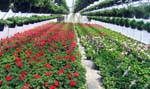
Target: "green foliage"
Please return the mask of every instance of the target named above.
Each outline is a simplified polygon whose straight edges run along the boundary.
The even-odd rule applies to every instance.
[[[122,3],[119,3],[117,2],[121,0],[105,0],[101,2],[100,2],[97,4],[81,11],[83,12],[81,13],[94,10],[99,9],[100,9],[113,6],[116,4],[118,5],[124,3],[128,3],[130,1],[128,0],[122,0]],[[138,0],[137,0],[135,1],[140,1]]]
[[[24,12],[28,12],[28,13],[32,12],[37,13],[52,13],[56,14],[54,13],[61,14],[68,14],[69,12],[69,10],[66,4],[66,1],[64,0],[61,1],[61,5],[59,6],[55,4],[57,3],[55,3],[51,0],[1,0],[0,3],[0,11],[1,9],[4,10],[9,10],[9,8],[13,9],[14,12],[20,12],[18,11]]]
[[[140,89],[144,87],[147,87],[144,89],[149,89],[150,72],[149,67],[149,59],[147,55],[143,55],[146,53],[150,54],[149,53],[147,48],[144,52],[144,54],[142,51],[138,50],[140,46],[137,46],[141,43],[127,37],[121,34],[116,32],[109,29],[103,28],[99,28],[97,24],[97,26],[93,25],[86,25],[86,27],[82,25],[77,25],[76,29],[78,32],[80,36],[82,45],[85,47],[86,53],[88,53],[92,51],[86,49],[91,48],[98,54],[87,55],[95,58],[93,59],[96,66],[98,66],[98,68],[102,77],[102,82],[105,89]],[[128,20],[128,19],[117,18],[113,18],[113,22],[122,25],[122,21],[120,20],[125,20],[124,22]],[[103,18],[95,17],[96,20],[108,20],[108,18]],[[135,26],[136,25],[143,23],[144,22],[138,21],[140,22],[136,22]],[[98,50],[96,48],[97,46],[101,46],[103,47]],[[103,36],[98,36],[99,33],[103,33]],[[141,57],[140,61],[138,57],[139,56]],[[133,81],[135,81],[135,84],[132,84]],[[123,44],[126,43],[127,47]],[[96,34],[91,34],[91,33],[95,33]],[[96,43],[92,43],[96,41]],[[91,19],[94,18],[93,16]],[[131,21],[134,22],[134,20]],[[136,45],[132,45],[135,44],[137,44]],[[144,43],[143,46],[145,46]],[[91,29],[93,30],[88,30]],[[129,51],[130,49],[130,53]]]
[[[97,0],[76,0],[75,3],[74,13],[75,13],[81,10],[91,4],[95,2],[95,1],[99,1]]]
[[[94,12],[82,13],[83,15],[92,16],[100,16],[115,17],[123,17],[134,18],[132,17],[141,18],[148,19],[150,16],[150,5],[148,4],[141,4],[143,5],[135,6],[130,6],[127,8],[122,8],[120,9],[116,8],[108,10],[98,11]]]
[[[100,17],[92,16],[88,16],[89,19],[92,19],[104,22],[109,23],[110,23],[123,26],[130,27],[134,29],[137,28],[139,30],[145,30],[149,32],[150,30],[149,22],[144,23],[143,21],[130,20],[126,18],[115,17],[111,18],[107,17]]]

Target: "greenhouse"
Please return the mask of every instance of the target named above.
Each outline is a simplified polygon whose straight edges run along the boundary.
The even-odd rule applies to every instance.
[[[150,0],[0,0],[0,89],[150,89]]]

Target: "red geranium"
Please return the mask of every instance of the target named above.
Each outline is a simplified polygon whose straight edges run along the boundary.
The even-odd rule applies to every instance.
[[[9,64],[6,64],[4,68],[7,70],[11,67]]]
[[[1,51],[0,53],[0,57],[4,56],[3,55]]]
[[[26,87],[30,87],[31,85],[27,83],[23,85]]]
[[[19,77],[20,80],[24,80],[26,78],[22,75],[20,76]]]
[[[71,55],[70,59],[73,61],[75,61],[76,60],[75,55]]]
[[[53,85],[48,88],[50,89],[56,89],[56,86]]]
[[[65,66],[66,69],[70,69],[70,66],[68,65]]]
[[[45,74],[46,76],[50,76],[51,74],[51,72],[46,72]]]
[[[40,77],[38,74],[34,74],[34,78],[37,79],[41,78]]]
[[[0,87],[3,83],[2,80],[0,80]]]
[[[76,81],[72,81],[69,83],[71,84],[69,85],[73,87],[76,86]]]
[[[21,89],[30,89],[28,87],[24,87]]]
[[[61,58],[61,56],[56,56],[56,60],[60,60]]]
[[[59,81],[56,80],[54,85],[57,87],[59,86]]]
[[[20,62],[16,64],[18,65],[18,67],[20,68],[24,65],[22,64],[24,63]]]
[[[47,63],[44,65],[44,66],[48,68],[51,68],[51,65]]]
[[[62,70],[61,68],[58,72],[59,75],[62,75],[64,72],[63,68]]]
[[[48,86],[48,82],[44,82],[44,86]]]
[[[17,57],[16,59],[16,63],[19,63],[21,60],[21,58]]]
[[[24,76],[28,74],[26,73],[28,72],[24,71],[20,73]]]
[[[77,73],[76,71],[74,74],[74,77],[78,77],[79,75],[78,71]]]
[[[72,75],[70,74],[67,75],[68,79],[72,79]]]
[[[11,81],[12,80],[12,76],[8,75],[5,77],[7,81]]]

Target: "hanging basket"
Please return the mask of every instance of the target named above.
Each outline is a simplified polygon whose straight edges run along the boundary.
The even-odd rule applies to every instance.
[[[4,24],[0,24],[0,31],[3,31],[4,29]]]
[[[10,0],[0,0],[0,10],[3,12],[8,12],[9,10],[9,8]]]

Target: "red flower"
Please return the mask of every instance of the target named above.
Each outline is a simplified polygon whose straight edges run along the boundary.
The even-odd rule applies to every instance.
[[[21,60],[21,58],[17,57],[15,61],[16,61],[16,63],[20,62]]]
[[[24,87],[21,89],[30,89],[28,87]]]
[[[3,55],[0,51],[0,57],[4,56]]]
[[[69,85],[73,87],[76,86],[76,81],[72,81],[69,83],[71,84]]]
[[[48,88],[50,89],[56,89],[56,86],[53,85]]]
[[[45,74],[46,76],[50,76],[51,74],[51,72],[46,72]]]
[[[71,57],[70,57],[72,61],[75,61],[76,60],[75,55],[71,55]]]
[[[74,74],[74,77],[78,77],[79,75],[78,71],[77,73],[76,71]]]
[[[64,56],[64,59],[68,59],[68,56]]]
[[[23,85],[26,87],[30,87],[31,85],[27,83]]]
[[[16,64],[19,66],[17,67],[21,68],[23,65],[23,63],[21,62]]]
[[[24,80],[25,79],[23,75],[19,76],[20,81],[21,80]]]
[[[44,82],[44,86],[48,86],[48,82]]]
[[[59,86],[59,81],[56,80],[54,85],[57,87]]]
[[[21,48],[16,48],[16,49],[18,52],[19,54],[21,50],[19,49]]]
[[[24,71],[20,73],[24,76],[28,74],[26,73],[28,72]]]
[[[0,79],[0,87],[3,83]]]
[[[66,69],[70,69],[70,66],[68,65],[65,66]]]
[[[51,67],[51,65],[47,63],[44,65],[44,66],[50,69]]]
[[[61,68],[58,73],[60,75],[62,75],[64,72],[63,68],[62,70]]]
[[[34,74],[34,78],[37,79],[41,77],[37,74]]]
[[[5,77],[7,81],[11,81],[12,80],[12,76],[8,75]]]
[[[7,70],[11,67],[9,64],[6,64],[4,68]]]
[[[70,74],[67,75],[68,79],[72,79],[72,75]]]
[[[60,60],[61,58],[61,56],[56,56],[56,60]]]

